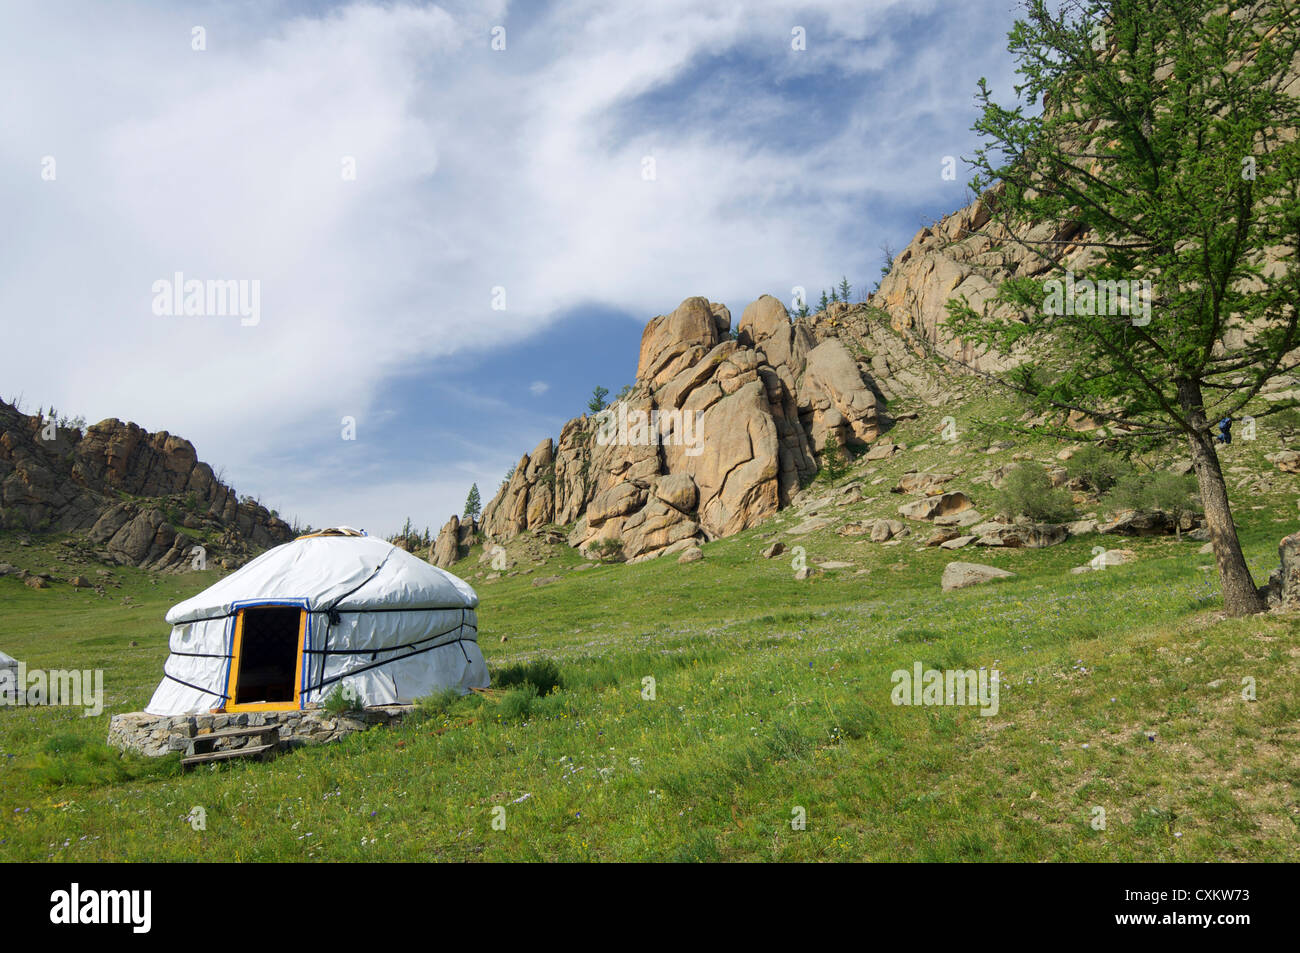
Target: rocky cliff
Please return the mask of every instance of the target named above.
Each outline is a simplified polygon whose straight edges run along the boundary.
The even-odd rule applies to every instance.
[[[817,332],[812,322],[792,322],[783,304],[765,295],[745,309],[733,335],[729,309],[699,296],[686,299],[672,313],[651,319],[643,334],[635,383],[630,393],[599,415],[573,418],[562,429],[557,441],[548,438],[520,459],[509,481],[484,508],[481,529],[488,540],[501,541],[548,524],[572,525],[569,542],[589,553],[617,553],[631,562],[653,558],[752,527],[778,510],[817,472],[829,439],[839,446],[863,446],[873,441],[887,424],[868,361],[859,361],[835,334]],[[453,519],[443,529],[429,556],[438,564],[448,566],[461,546],[459,521]]]
[[[191,442],[165,432],[151,433],[134,424],[109,418],[86,429],[47,426],[40,418],[24,414],[13,406],[0,401],[0,529],[83,533],[105,560],[163,570],[188,568],[193,562],[193,546],[203,545],[205,558],[236,565],[257,550],[291,539],[292,528],[258,503],[239,500],[234,490],[218,480],[210,466],[200,461]]]
[[[1019,355],[994,353],[955,338],[947,330],[947,301],[963,296],[978,309],[1008,278],[1039,275],[1047,265],[1029,249],[1053,242],[1063,264],[1081,271],[1087,267],[1087,236],[1076,223],[1042,223],[1012,231],[992,219],[997,187],[964,207],[919,230],[863,305],[833,304],[824,311],[793,321],[779,301],[766,295],[745,309],[734,336],[726,307],[691,297],[670,314],[652,319],[643,335],[635,387],[603,420],[577,417],[519,461],[510,481],[485,508],[481,528],[489,540],[501,541],[550,523],[572,525],[569,542],[592,554],[616,552],[633,561],[670,553],[753,526],[787,504],[795,490],[818,472],[829,434],[841,447],[869,444],[891,424],[883,409],[887,401],[910,396],[935,407],[961,400],[965,386],[955,365],[929,359],[935,355],[989,373],[1013,367]],[[434,545],[442,566],[460,549],[458,534]],[[1287,90],[1300,91],[1299,62],[1284,77]],[[1072,415],[1066,423],[1077,429],[1096,425]],[[460,532],[449,523],[443,534]]]

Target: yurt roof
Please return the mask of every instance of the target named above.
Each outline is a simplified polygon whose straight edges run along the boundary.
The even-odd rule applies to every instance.
[[[232,614],[236,606],[263,601],[306,599],[311,610],[334,609],[345,611],[388,609],[476,608],[479,598],[465,581],[377,537],[327,533],[302,537],[273,548],[200,593],[170,608],[165,620],[173,625]]]

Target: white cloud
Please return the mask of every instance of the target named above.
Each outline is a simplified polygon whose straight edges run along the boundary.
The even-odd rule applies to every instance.
[[[541,381],[533,381],[529,386],[529,391],[535,396],[539,396],[543,395],[550,390],[550,386],[547,382]]]
[[[697,293],[740,307],[762,290],[789,297],[789,286],[829,280],[853,255],[875,262],[874,242],[846,248],[843,235],[859,228],[861,194],[921,201],[939,185],[915,172],[936,147],[909,139],[906,125],[883,116],[942,110],[945,58],[999,58],[988,49],[905,50],[897,37],[873,35],[886,10],[935,10],[935,0],[874,0],[850,10],[831,0],[798,6],[676,0],[640,5],[574,0],[528,16],[501,54],[488,49],[490,26],[512,22],[503,4],[346,6],[321,16],[244,5],[199,7],[181,16],[145,5],[8,5],[0,16],[0,86],[22,92],[0,101],[0,197],[9,225],[0,239],[0,304],[6,339],[0,370],[7,391],[96,419],[110,414],[185,435],[235,478],[267,471],[259,461],[352,414],[363,418],[382,383],[400,370],[542,331],[559,312],[580,302],[603,302],[650,317]],[[670,83],[700,58],[741,47],[790,77],[832,65],[842,72],[887,74],[898,101],[847,105],[842,131],[830,138],[790,144],[738,141],[687,125],[655,123],[606,140],[607,120],[632,97]],[[150,313],[152,283],[179,271],[197,279],[260,279],[262,323],[243,329],[236,318],[159,318]],[[332,488],[336,493],[375,494],[373,522],[397,523],[422,497],[438,511],[458,509],[463,490],[424,483],[388,478]],[[278,470],[266,490],[312,522],[327,521],[329,488],[310,485],[311,460]],[[782,116],[780,99],[758,91],[731,105],[736,116]],[[952,13],[951,43],[1001,1]],[[806,58],[788,53],[790,27],[801,22],[810,30]],[[190,49],[191,24],[206,26],[207,51]],[[56,156],[58,180],[41,181],[40,159]],[[495,286],[506,288],[508,310],[490,308]],[[657,177],[642,180],[645,155],[655,156]],[[355,182],[341,176],[344,157],[355,159]],[[863,128],[875,112],[889,136]],[[970,116],[953,116],[947,125],[965,130]],[[524,448],[500,447],[501,460]]]

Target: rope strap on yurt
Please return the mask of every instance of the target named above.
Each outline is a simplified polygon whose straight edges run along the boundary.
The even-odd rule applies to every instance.
[[[327,621],[323,635],[323,642],[321,651],[304,648],[304,654],[317,655],[321,656],[320,672],[323,679],[328,657],[330,653],[329,644],[330,629],[341,622],[341,616],[337,608],[342,601],[355,593],[376,577],[386,564],[392,554],[391,550],[373,571],[357,586],[333,600],[328,606],[320,610],[310,610],[315,613],[322,613],[326,615]],[[304,693],[317,690],[313,688],[305,688]],[[323,681],[316,688],[323,685]]]
[[[224,701],[229,699],[230,696],[222,692],[198,686],[178,678],[170,674],[164,669],[164,677],[187,687],[189,687],[205,694],[217,697]]]
[[[327,685],[370,670],[405,660],[424,653],[455,644],[460,647],[468,663],[469,657],[460,643],[473,640],[462,637],[456,640],[435,645],[394,658],[379,661],[326,678],[304,690],[304,694],[321,690]]]
[[[352,589],[336,598],[330,605],[321,610],[312,610],[318,612],[324,612],[328,617],[330,625],[338,624],[340,620],[337,608],[342,601],[354,594],[375,578],[383,569],[392,554],[391,550],[373,571],[362,582]]]
[[[406,648],[416,646],[466,628],[471,629],[477,634],[476,627],[467,626],[464,620],[464,612],[462,609],[462,621],[444,630],[407,643],[384,647],[357,649],[304,649],[304,654],[319,655],[376,655],[380,653],[399,651]],[[442,643],[448,645],[454,644],[464,639],[459,639]]]
[[[397,662],[402,661],[435,649],[457,644],[461,650],[466,662],[472,663],[462,643],[466,641],[474,641],[462,636],[455,640],[440,643],[399,656],[376,662],[373,657],[382,652],[393,652],[412,647],[444,636],[452,632],[469,628],[466,624],[467,609],[461,608],[462,616],[459,625],[423,638],[401,645],[375,649],[356,650],[304,649],[304,654],[321,655],[321,680],[315,684],[304,689],[303,695],[322,690],[325,686],[357,674]],[[329,678],[325,678],[326,656],[331,655],[364,655],[369,653],[373,658],[370,664],[344,672]],[[476,636],[477,630],[476,625],[473,629]]]

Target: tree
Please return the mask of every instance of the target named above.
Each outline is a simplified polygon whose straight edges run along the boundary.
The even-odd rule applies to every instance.
[[[851,286],[847,279],[847,276],[843,276],[839,286],[839,292],[840,300],[846,303],[850,301]]]
[[[834,484],[843,478],[850,471],[850,456],[842,446],[836,431],[832,429],[827,432],[821,456],[821,474],[829,483]]]
[[[1025,359],[1016,372],[996,378],[1047,407],[1081,412],[1108,424],[1113,436],[1139,441],[1183,440],[1189,446],[1228,613],[1241,616],[1264,608],[1242,554],[1211,430],[1221,417],[1236,415],[1271,378],[1296,366],[1285,356],[1298,346],[1296,249],[1300,246],[1300,106],[1284,81],[1300,45],[1300,14],[1291,3],[1260,7],[1242,0],[1069,0],[1054,11],[1047,0],[1026,0],[1026,12],[1009,33],[1009,49],[1017,60],[1019,105],[995,104],[984,80],[979,85],[981,147],[974,153],[975,187],[994,223],[1011,228],[1030,262],[977,308],[964,298],[949,302],[948,328],[957,338]],[[1067,262],[1061,252],[1069,244],[1083,252]],[[1039,100],[1045,105],[1038,115],[1025,111]]]
[[[891,246],[887,243],[883,243],[880,247],[881,257],[881,262],[879,270],[879,276],[869,294],[874,294],[878,291],[881,284],[892,268],[893,261],[896,256]]]
[[[819,306],[819,311],[824,312],[828,309],[829,303],[825,290],[822,290]]]
[[[587,404],[587,409],[593,414],[598,413],[604,409],[607,405],[606,399],[609,393],[608,389],[602,386],[596,386],[593,390],[592,394]]]
[[[480,492],[475,481],[471,487],[467,497],[463,512],[463,518],[468,519],[477,519],[481,512],[481,499]]]

